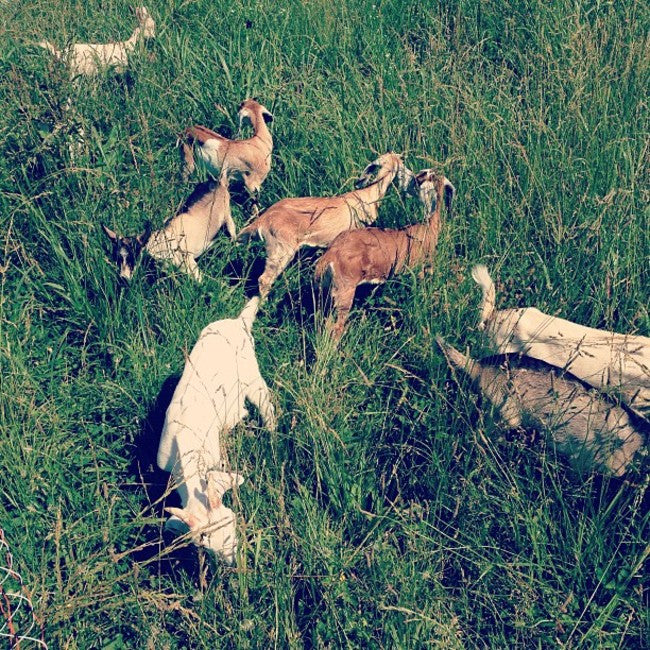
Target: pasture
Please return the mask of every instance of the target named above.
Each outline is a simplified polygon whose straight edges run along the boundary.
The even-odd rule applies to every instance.
[[[148,0],[158,37],[136,51],[125,77],[106,71],[93,82],[72,83],[65,69],[34,42],[117,41],[129,37],[136,20],[125,0],[29,0],[0,5],[0,525],[33,602],[36,626],[31,632],[54,648],[118,650],[122,648],[640,648],[649,645],[647,567],[649,530],[647,480],[578,476],[544,439],[510,435],[484,410],[467,382],[456,383],[434,341],[435,335],[478,352],[478,291],[469,271],[478,262],[488,265],[507,306],[533,306],[589,326],[650,335],[650,201],[648,142],[649,12],[645,3],[619,2],[327,0]],[[230,461],[247,479],[229,503],[239,515],[239,566],[226,567],[188,545],[162,536],[162,506],[168,475],[155,469],[155,456],[166,397],[201,329],[212,320],[237,316],[261,269],[262,243],[232,244],[224,231],[200,261],[202,285],[171,267],[143,261],[129,286],[120,285],[100,223],[131,236],[174,215],[202,176],[183,181],[177,138],[185,127],[197,123],[235,137],[237,105],[255,96],[273,113],[274,165],[261,190],[262,208],[288,196],[329,195],[347,191],[366,164],[387,150],[402,152],[411,170],[434,166],[457,187],[454,215],[445,219],[432,274],[406,273],[375,289],[360,291],[338,350],[327,340],[312,268],[320,252],[302,253],[276,282],[253,327],[260,369],[274,396],[279,429],[269,434],[256,414],[229,437]],[[404,226],[422,218],[420,206],[391,189],[380,208],[378,226]],[[238,230],[247,217],[233,206]],[[72,95],[76,116],[63,110]]]

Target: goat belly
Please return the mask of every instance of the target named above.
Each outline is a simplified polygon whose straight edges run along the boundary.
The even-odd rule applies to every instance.
[[[558,376],[552,371],[517,369],[511,373],[512,389],[524,411],[524,416],[530,419],[532,423],[549,431],[555,444],[580,468],[595,467],[618,475],[624,473],[634,455],[643,445],[643,440],[624,409],[609,402],[594,390],[587,389],[577,380]]]

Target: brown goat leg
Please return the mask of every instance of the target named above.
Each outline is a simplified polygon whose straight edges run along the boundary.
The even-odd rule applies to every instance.
[[[344,289],[333,287],[331,293],[333,303],[333,307],[336,314],[335,322],[331,325],[331,321],[328,322],[327,328],[330,332],[334,340],[338,340],[342,337],[349,314],[352,307],[356,290],[356,285],[352,288],[345,287]]]
[[[259,291],[261,297],[265,299],[270,290],[272,284],[283,271],[293,258],[296,251],[289,249],[282,249],[279,254],[269,255],[266,262],[265,269],[258,281]]]

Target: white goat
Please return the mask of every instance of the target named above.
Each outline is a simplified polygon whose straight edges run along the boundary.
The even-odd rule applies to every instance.
[[[214,321],[203,330],[188,359],[167,411],[158,450],[157,463],[161,469],[171,472],[182,503],[182,508],[166,508],[173,517],[165,525],[173,530],[188,527],[195,544],[208,548],[230,564],[234,563],[237,544],[235,514],[224,506],[221,499],[225,491],[243,481],[242,475],[223,471],[225,465],[222,434],[226,434],[248,414],[245,405],[246,398],[256,406],[267,429],[274,431],[276,426],[275,415],[268,388],[259,371],[251,330],[260,300],[256,297],[249,301],[237,318]]]
[[[267,255],[265,269],[259,279],[259,291],[262,298],[266,297],[273,283],[303,246],[322,248],[329,246],[341,232],[361,228],[377,220],[379,204],[393,180],[397,177],[400,190],[405,191],[411,188],[414,176],[405,166],[400,156],[394,153],[386,153],[368,165],[356,183],[357,189],[338,196],[287,198],[275,203],[250,224],[240,231],[239,238],[257,235],[264,241]]]
[[[70,45],[62,50],[57,49],[50,41],[42,41],[37,44],[50,51],[55,58],[64,62],[68,67],[71,77],[75,78],[79,76],[94,76],[103,68],[112,68],[119,72],[124,72],[128,65],[128,57],[135,49],[140,38],[155,38],[155,23],[147,9],[143,6],[135,8],[135,12],[138,23],[130,38],[125,41],[101,44],[97,43],[80,43]]]
[[[608,401],[595,390],[585,388],[583,384],[574,378],[548,366],[542,369],[522,367],[494,366],[469,358],[438,337],[437,341],[451,366],[468,374],[477,385],[482,395],[497,408],[502,419],[512,428],[528,425],[549,431],[555,444],[582,470],[595,469],[618,476],[626,472],[638,451],[642,450],[644,445],[643,436],[624,409]]]
[[[493,342],[498,353],[521,353],[567,371],[597,389],[613,388],[624,402],[637,414],[650,422],[650,338],[638,335],[627,335],[600,330],[580,325],[564,319],[548,315],[533,307],[495,310],[495,287],[486,267],[480,264],[473,269],[472,276],[481,287],[483,294],[479,328],[486,330],[488,336]]]
[[[182,144],[182,149],[185,162],[184,176],[187,177],[195,168],[194,156],[191,144],[196,143],[197,156],[206,164],[209,172],[216,176],[220,174],[226,175],[229,179],[234,178],[242,180],[254,201],[257,202],[260,187],[270,171],[273,146],[273,138],[267,126],[273,119],[272,114],[262,105],[254,99],[246,99],[240,104],[238,113],[240,126],[244,119],[249,119],[253,127],[254,135],[248,139],[231,140],[205,127],[196,125],[186,129],[185,136],[189,141]]]
[[[136,262],[143,249],[156,260],[168,260],[201,282],[202,276],[195,260],[212,245],[219,230],[225,224],[232,241],[236,236],[236,227],[232,217],[230,206],[230,196],[226,180],[223,176],[218,184],[213,181],[199,185],[191,197],[185,211],[172,218],[160,229],[151,233],[148,227],[142,235],[134,237],[121,237],[103,224],[102,228],[113,243],[113,256],[119,269],[120,277],[130,280],[133,274]]]

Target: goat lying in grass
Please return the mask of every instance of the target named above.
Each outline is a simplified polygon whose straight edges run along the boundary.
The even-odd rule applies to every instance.
[[[223,176],[218,183],[213,181],[198,186],[184,211],[171,219],[160,229],[152,233],[148,226],[143,234],[133,237],[121,237],[104,225],[101,225],[113,244],[113,256],[118,266],[120,277],[130,280],[133,274],[136,262],[143,249],[156,260],[168,260],[189,274],[200,283],[202,278],[196,259],[212,245],[219,230],[225,224],[232,241],[236,236],[236,227],[232,217],[230,206],[230,196],[226,180]]]
[[[245,118],[250,119],[255,134],[250,138],[241,140],[231,140],[203,126],[193,126],[186,129],[185,136],[191,143],[183,142],[182,149],[185,162],[184,176],[187,178],[195,169],[195,164],[192,143],[196,143],[197,156],[206,164],[209,172],[216,176],[224,175],[230,179],[234,178],[241,179],[256,205],[260,188],[271,169],[271,156],[273,148],[273,138],[267,126],[273,119],[272,114],[254,99],[247,99],[240,104],[239,111],[240,126]]]
[[[586,327],[561,318],[548,315],[532,307],[517,309],[495,310],[496,297],[494,284],[485,266],[475,266],[472,272],[473,277],[482,289],[481,317],[479,328],[484,329],[499,353],[517,352],[566,370],[586,383],[598,389],[613,388],[624,402],[637,414],[650,422],[650,338],[637,335],[625,335]]]
[[[428,260],[436,247],[441,227],[441,211],[443,196],[449,214],[455,189],[448,179],[430,170],[423,170],[413,177],[421,200],[425,205],[429,214],[427,223],[414,225],[401,229],[368,228],[343,232],[337,236],[329,248],[316,264],[315,279],[320,282],[325,275],[329,275],[334,309],[336,313],[336,321],[330,328],[334,338],[338,340],[342,336],[357,288],[361,284],[380,284],[392,276]]]
[[[203,330],[188,359],[167,411],[156,460],[160,468],[173,474],[174,483],[182,501],[182,508],[165,508],[172,516],[165,527],[176,530],[189,528],[194,543],[210,550],[230,564],[234,563],[237,546],[235,514],[222,503],[223,492],[244,481],[239,474],[223,471],[222,437],[248,415],[245,405],[246,398],[256,406],[267,429],[274,431],[276,426],[274,410],[269,395],[269,390],[259,371],[251,331],[260,299],[256,296],[247,303],[238,318],[215,321]]]
[[[386,153],[369,165],[357,181],[355,190],[341,195],[330,197],[305,197],[284,199],[274,204],[240,232],[239,238],[251,237],[256,234],[264,241],[267,255],[265,269],[259,279],[259,291],[262,298],[266,297],[273,283],[301,248],[305,246],[321,248],[326,247],[342,232],[362,228],[376,220],[379,203],[393,181],[397,176],[400,190],[405,191],[411,186],[412,174],[404,165],[400,156],[393,153]]]
[[[524,425],[549,431],[555,444],[582,470],[596,469],[602,472],[620,476],[626,472],[636,453],[644,447],[644,440],[636,425],[624,409],[608,401],[595,390],[586,388],[580,381],[549,366],[542,370],[519,367],[505,369],[488,365],[465,356],[438,336],[437,341],[444,353],[450,366],[462,371],[470,376],[483,396],[495,407],[507,425],[515,429]]]
[[[71,77],[86,76],[94,76],[103,68],[112,68],[119,72],[123,72],[127,69],[129,56],[135,49],[138,42],[141,38],[155,38],[155,23],[148,11],[145,7],[137,7],[135,11],[138,24],[130,38],[125,41],[101,44],[97,43],[85,43],[71,44],[61,51],[48,41],[42,41],[37,44],[50,51],[55,58],[64,62],[68,67]]]

